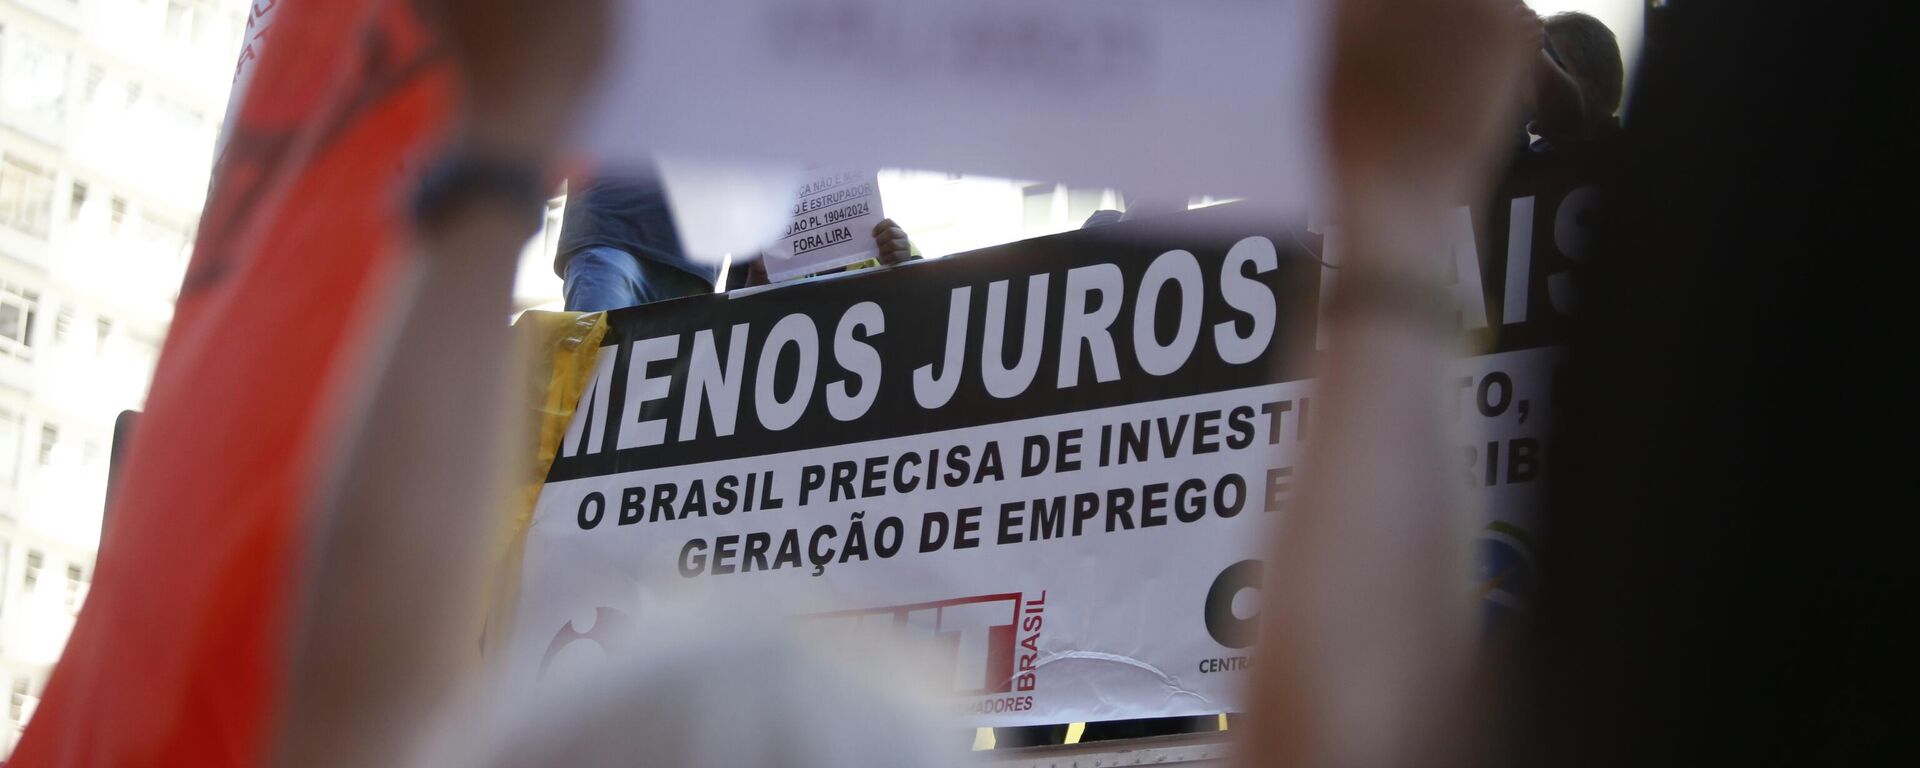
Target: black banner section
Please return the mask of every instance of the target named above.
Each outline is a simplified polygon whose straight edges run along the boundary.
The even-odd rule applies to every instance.
[[[1340,231],[1244,205],[1224,205],[1163,218],[1076,231],[893,268],[759,291],[691,298],[612,312],[601,362],[548,478],[554,481],[859,442],[1228,390],[1308,377],[1315,357],[1319,294],[1338,272]],[[1555,344],[1572,298],[1566,271],[1579,257],[1597,196],[1566,163],[1523,157],[1497,200],[1483,211],[1460,208],[1444,247],[1455,268],[1455,301],[1466,339],[1476,353]]]

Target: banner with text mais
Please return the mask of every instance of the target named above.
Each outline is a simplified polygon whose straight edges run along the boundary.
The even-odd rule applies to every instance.
[[[560,667],[591,667],[620,645],[643,648],[648,629],[636,601],[653,590],[693,590],[704,600],[778,605],[802,622],[933,635],[945,643],[953,711],[969,725],[1011,725],[1235,712],[1253,659],[1263,555],[1272,523],[1287,512],[1315,409],[1309,372],[1317,354],[1318,298],[1337,274],[1339,234],[1234,204],[1010,244],[954,257],[769,290],[694,298],[616,312],[528,528],[508,669],[532,686]],[[1522,173],[1480,222],[1461,207],[1451,242],[1462,330],[1483,355],[1462,359],[1450,381],[1462,457],[1461,478],[1489,510],[1481,576],[1491,609],[1524,608],[1531,577],[1527,511],[1546,469],[1545,439],[1567,270],[1580,255],[1577,232],[1593,196],[1565,173]]]

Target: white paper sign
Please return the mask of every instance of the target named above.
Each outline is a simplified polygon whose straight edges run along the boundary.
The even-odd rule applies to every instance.
[[[617,7],[619,33],[581,129],[582,149],[607,159],[641,159],[660,151],[767,160],[816,160],[848,167],[914,167],[1125,189],[1144,196],[1205,194],[1257,197],[1274,204],[1304,203],[1319,185],[1326,10],[1324,0],[1192,0],[1184,3],[1136,0],[626,0]]]
[[[876,175],[831,168],[812,168],[799,188],[782,236],[764,255],[769,280],[778,281],[841,267],[874,258],[878,252],[871,230],[884,218]]]

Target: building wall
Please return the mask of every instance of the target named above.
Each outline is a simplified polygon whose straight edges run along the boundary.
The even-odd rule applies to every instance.
[[[0,724],[0,760],[9,753],[33,710],[88,592],[99,538],[114,420],[122,410],[141,408],[190,250],[238,48],[249,33],[250,0],[0,0],[0,683],[9,690],[5,721]]]

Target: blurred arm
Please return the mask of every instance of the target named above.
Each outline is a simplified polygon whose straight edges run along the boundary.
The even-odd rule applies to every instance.
[[[510,351],[508,319],[518,251],[539,226],[538,194],[503,194],[492,188],[449,196],[418,231],[418,254],[406,264],[367,329],[365,381],[348,383],[342,443],[321,458],[330,470],[314,497],[315,546],[302,590],[307,601],[289,655],[288,694],[274,757],[279,766],[397,765],[478,658],[487,552],[505,493],[505,460],[514,444],[508,386],[519,379]],[[464,86],[455,144],[466,157],[531,171],[549,167],[582,93],[592,83],[606,40],[608,0],[418,0],[414,5],[438,31]]]
[[[1248,764],[1300,766],[1403,766],[1435,764],[1430,739],[1445,732],[1471,637],[1471,602],[1467,584],[1467,515],[1455,498],[1453,458],[1441,418],[1441,372],[1454,351],[1454,334],[1433,314],[1416,309],[1426,295],[1436,307],[1443,296],[1432,243],[1444,243],[1443,205],[1375,200],[1346,205],[1341,227],[1349,241],[1336,294],[1331,300],[1325,370],[1313,389],[1316,430],[1309,438],[1300,487],[1268,559],[1255,706],[1261,717]]]
[[[478,199],[453,211],[429,234],[390,297],[391,321],[377,324],[362,407],[339,450],[334,479],[322,491],[315,517],[320,529],[307,592],[309,600],[290,675],[293,690],[279,755],[283,766],[392,765],[428,722],[450,688],[477,659],[487,544],[505,489],[508,424],[507,382],[513,381],[507,324],[517,251],[538,223],[532,214]]]
[[[1445,217],[1461,201],[1483,199],[1497,161],[1505,156],[1528,55],[1539,43],[1514,23],[1522,9],[1515,0],[1342,0],[1336,9],[1327,135],[1335,164],[1335,214],[1348,245],[1327,315],[1328,348],[1315,389],[1316,432],[1309,436],[1297,496],[1280,521],[1269,553],[1251,727],[1241,757],[1242,764],[1387,768],[1471,762],[1469,746],[1458,742],[1470,703],[1465,682],[1473,635],[1468,553],[1471,520],[1461,504],[1442,416],[1442,378],[1457,332],[1444,313]]]

